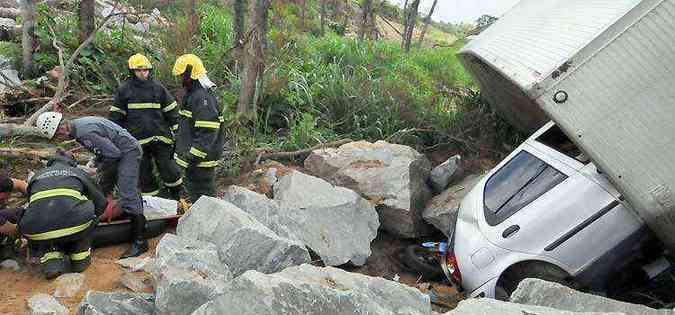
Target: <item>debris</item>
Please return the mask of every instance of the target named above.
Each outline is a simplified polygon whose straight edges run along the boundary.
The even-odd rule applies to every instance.
[[[441,164],[432,169],[429,179],[432,187],[434,191],[438,193],[443,191],[449,184],[452,178],[457,172],[460,166],[461,158],[459,155],[454,155],[447,160]]]
[[[292,171],[281,178],[274,188],[274,195],[284,213],[280,218],[289,229],[310,248],[319,255],[325,264],[331,266],[341,265],[350,262],[356,266],[364,265],[371,253],[370,244],[377,234],[380,225],[377,213],[373,205],[352,190],[342,187],[337,187],[319,178],[307,175],[297,171]]]
[[[77,314],[80,315],[106,315],[110,314],[121,315],[151,315],[155,314],[152,301],[154,296],[147,294],[142,294],[122,292],[110,292],[88,291],[83,299],[79,304]]]
[[[235,277],[248,270],[256,270],[266,273],[276,272],[291,266],[302,264],[310,261],[309,253],[302,243],[281,237],[259,222],[255,218],[229,202],[212,197],[202,196],[179,221],[177,228],[177,234],[182,237],[210,242],[216,245],[221,262],[228,266]]]
[[[143,270],[147,271],[148,267],[152,264],[153,259],[149,257],[142,258],[136,257],[132,257],[130,258],[121,259],[116,261],[117,264],[125,268],[131,272],[135,272]]]
[[[483,315],[488,314],[511,315],[622,315],[622,313],[596,313],[574,312],[559,310],[552,308],[528,305],[524,305],[485,298],[478,299],[468,299],[460,302],[456,309],[444,314],[447,315]]]
[[[31,297],[28,301],[28,306],[31,315],[69,315],[68,309],[57,301],[53,296],[46,294],[38,294]]]
[[[14,260],[9,259],[2,261],[0,264],[0,268],[5,269],[10,269],[14,271],[19,271],[21,268],[17,262]]]
[[[129,273],[127,272],[122,275],[119,280],[119,285],[132,291],[137,293],[141,293],[145,292],[151,288],[150,286],[145,283],[144,279],[135,275],[134,273]]]
[[[78,273],[69,273],[61,275],[55,281],[56,288],[54,294],[55,297],[64,298],[69,298],[75,296],[79,292],[81,288],[84,283],[85,275]]]
[[[393,281],[351,273],[332,267],[318,267],[305,264],[300,266],[290,267],[278,273],[266,275],[255,271],[249,271],[226,284],[224,292],[212,301],[200,307],[193,315],[235,314],[240,315],[267,314],[301,315],[336,314],[388,314],[427,315],[431,313],[429,298],[416,289]]]
[[[316,150],[305,160],[304,165],[310,172],[338,186],[342,186],[354,190],[376,205],[380,216],[380,222],[383,229],[405,238],[412,238],[427,235],[433,232],[433,228],[423,221],[421,214],[425,204],[431,197],[431,193],[426,183],[431,168],[429,160],[423,155],[411,148],[406,146],[379,141],[372,143],[365,141],[358,141],[343,145],[336,149],[331,148]]]
[[[641,305],[627,303],[618,301],[603,297],[577,291],[557,283],[550,282],[538,279],[526,279],[521,281],[516,290],[511,294],[511,302],[549,307],[564,310],[578,312],[615,312],[630,315],[655,315],[664,314],[663,310],[657,310]],[[668,314],[673,314],[669,310]]]
[[[432,225],[442,232],[447,236],[449,236],[451,227],[454,227],[454,218],[456,218],[457,213],[460,203],[464,197],[482,177],[481,175],[474,174],[466,177],[456,184],[448,188],[440,194],[431,199],[422,213],[424,220]]]

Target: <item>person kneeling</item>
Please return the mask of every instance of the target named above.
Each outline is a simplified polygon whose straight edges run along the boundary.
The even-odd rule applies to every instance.
[[[39,171],[29,180],[27,190],[29,198],[29,205],[20,216],[18,223],[18,231],[28,240],[33,258],[39,258],[41,271],[47,279],[52,279],[66,272],[66,257],[70,262],[70,272],[81,272],[87,269],[91,262],[91,240],[98,216],[102,214],[107,205],[107,201],[103,194],[84,171],[76,167],[77,163],[69,156],[59,155],[48,158],[47,167]]]

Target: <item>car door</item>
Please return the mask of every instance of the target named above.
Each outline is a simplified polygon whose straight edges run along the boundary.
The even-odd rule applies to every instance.
[[[597,240],[612,232],[607,229],[599,229],[604,234],[594,235],[589,233],[591,225],[596,225],[601,218],[616,207],[617,201],[611,194],[579,172],[583,164],[570,160],[565,156],[554,150],[537,143],[526,143],[521,147],[522,151],[517,154],[490,177],[486,183],[483,197],[485,220],[481,229],[490,242],[505,249],[531,254],[547,256],[558,261],[571,269],[578,269],[602,252],[603,241]]]

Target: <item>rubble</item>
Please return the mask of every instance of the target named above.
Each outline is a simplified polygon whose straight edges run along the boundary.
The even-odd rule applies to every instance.
[[[546,307],[527,305],[517,304],[508,302],[504,302],[486,298],[481,298],[479,299],[469,299],[460,302],[457,308],[445,314],[446,315],[485,315],[489,314],[510,315],[623,315],[623,313],[608,313],[586,312],[574,312],[554,309]]]
[[[673,312],[653,309],[642,305],[632,304],[618,301],[590,294],[580,292],[559,284],[538,279],[526,279],[521,281],[516,290],[511,295],[511,302],[532,305],[544,306],[564,310],[578,312],[615,312],[627,315],[658,315],[673,314]]]
[[[481,175],[473,174],[466,177],[456,184],[451,186],[440,194],[431,199],[428,203],[422,214],[424,220],[432,225],[442,232],[448,237],[450,233],[449,228],[454,225],[453,222],[456,217],[459,205],[464,197],[482,177]]]
[[[274,195],[285,215],[280,218],[289,229],[310,248],[320,256],[325,265],[335,266],[350,262],[356,265],[363,265],[371,253],[370,244],[376,236],[379,225],[378,215],[373,205],[353,191],[343,187],[337,187],[319,178],[307,175],[297,171],[293,171],[282,177],[274,187]]]
[[[53,296],[46,294],[38,294],[31,297],[27,302],[29,310],[31,315],[69,315],[68,309],[57,301]]]
[[[82,287],[84,283],[85,275],[78,273],[68,273],[62,275],[55,279],[55,283],[56,287],[54,294],[55,297],[64,298],[68,298],[73,297],[79,292]]]
[[[120,277],[118,281],[120,286],[130,290],[137,293],[141,293],[145,292],[151,288],[150,286],[145,283],[144,279],[138,276],[134,273],[127,272]]]
[[[127,258],[118,260],[117,259],[116,263],[131,272],[135,272],[145,270],[143,271],[148,271],[149,267],[153,264],[153,259],[149,257],[142,258],[136,257]]]
[[[447,160],[441,164],[432,169],[430,175],[429,180],[434,191],[438,193],[443,191],[450,183],[452,178],[456,174],[460,167],[461,157],[458,155],[454,155]]]
[[[195,271],[208,278],[223,282],[230,280],[232,276],[228,266],[220,262],[217,248],[214,244],[180,237],[167,233],[159,242],[156,248],[156,253],[155,264],[150,270],[151,274],[157,275],[165,269],[169,267],[191,271]]]
[[[106,315],[110,314],[121,315],[154,315],[154,309],[152,301],[152,295],[121,292],[110,292],[88,291],[80,303],[78,307],[77,315]]]
[[[380,141],[373,143],[365,141],[358,141],[343,145],[338,148],[329,148],[316,150],[305,160],[304,165],[310,172],[338,186],[342,186],[354,190],[376,205],[380,216],[380,222],[383,229],[405,238],[412,238],[427,235],[434,229],[423,221],[421,214],[425,204],[431,197],[431,193],[426,183],[431,167],[428,158],[409,147]]]
[[[167,266],[161,270],[155,278],[156,295],[155,306],[155,310],[157,315],[171,315],[190,314],[196,309],[216,296],[224,292],[225,281],[210,278],[198,272]]]
[[[0,268],[5,269],[9,269],[15,271],[19,271],[21,268],[17,262],[14,260],[9,259],[2,261],[0,264]]]
[[[278,273],[266,275],[255,271],[250,271],[226,284],[224,293],[195,311],[193,315],[235,314],[239,315],[268,314],[300,315],[329,314],[388,314],[427,315],[431,313],[429,298],[414,288],[381,278],[351,273],[331,267],[317,267],[306,264],[288,268]]]
[[[202,196],[179,221],[177,228],[177,234],[182,237],[210,242],[216,245],[220,261],[228,266],[233,275],[237,276],[248,270],[255,270],[265,273],[277,272],[291,266],[302,264],[310,261],[309,253],[302,243],[281,237],[259,222],[255,218],[229,202],[215,198]]]

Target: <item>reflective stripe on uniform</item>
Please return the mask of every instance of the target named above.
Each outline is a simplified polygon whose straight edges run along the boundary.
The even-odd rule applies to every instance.
[[[178,126],[180,125],[176,124],[172,126],[169,128],[173,131],[175,131],[180,127]]]
[[[179,115],[184,116],[190,118],[192,118],[192,112],[187,110],[181,110],[183,109],[179,110]]]
[[[207,121],[197,120],[199,121],[195,121],[195,127],[205,128],[218,129],[220,128],[220,122]]]
[[[213,160],[215,161],[207,161],[201,162],[196,165],[198,167],[205,168],[214,167],[218,166],[218,160]],[[177,164],[182,167],[184,168],[188,168],[189,164],[185,161],[181,159],[175,154],[174,153],[174,158]]]
[[[36,193],[31,195],[30,198],[29,203],[32,203],[38,200],[46,198],[61,196],[71,197],[80,200],[89,200],[80,193],[80,192],[72,189],[58,188],[60,189],[53,189],[42,191]]]
[[[167,144],[173,144],[173,139],[163,136],[152,136],[154,137],[143,138],[145,139],[138,140],[139,144],[143,145],[154,141],[159,141],[163,142]]]
[[[109,110],[109,111],[114,112],[118,112],[124,114],[122,115],[126,115],[126,111],[123,110],[115,106],[111,106]]]
[[[174,101],[174,102],[165,107],[164,106],[163,112],[168,112],[176,108],[177,106],[177,102]]]
[[[63,259],[64,257],[63,253],[59,252],[46,252],[40,259],[40,263],[45,263],[50,260],[59,259]]]
[[[184,179],[180,178],[176,181],[171,183],[165,183],[164,185],[167,187],[176,187],[182,184]]]
[[[159,188],[158,190],[153,191],[149,192],[142,192],[142,195],[145,196],[155,196],[159,194],[160,192]]]
[[[176,162],[176,164],[184,168],[186,168],[190,165],[187,162],[181,159],[175,154],[174,155],[174,159]]]
[[[90,255],[92,250],[88,249],[85,251],[84,251],[76,253],[70,255],[70,260],[73,261],[78,261],[87,259]]]
[[[201,162],[197,164],[197,167],[206,168],[214,167],[218,166],[218,161],[216,160],[214,161],[209,161]]]
[[[198,157],[202,158],[206,158],[207,155],[208,154],[194,147],[191,147],[190,151],[188,152]]]
[[[161,108],[161,104],[157,103],[129,103],[127,106],[128,109],[159,109]]]
[[[34,241],[38,241],[54,239],[71,235],[81,232],[88,228],[92,224],[91,220],[83,224],[76,226],[47,232],[36,234],[24,234],[25,237],[29,239]]]

